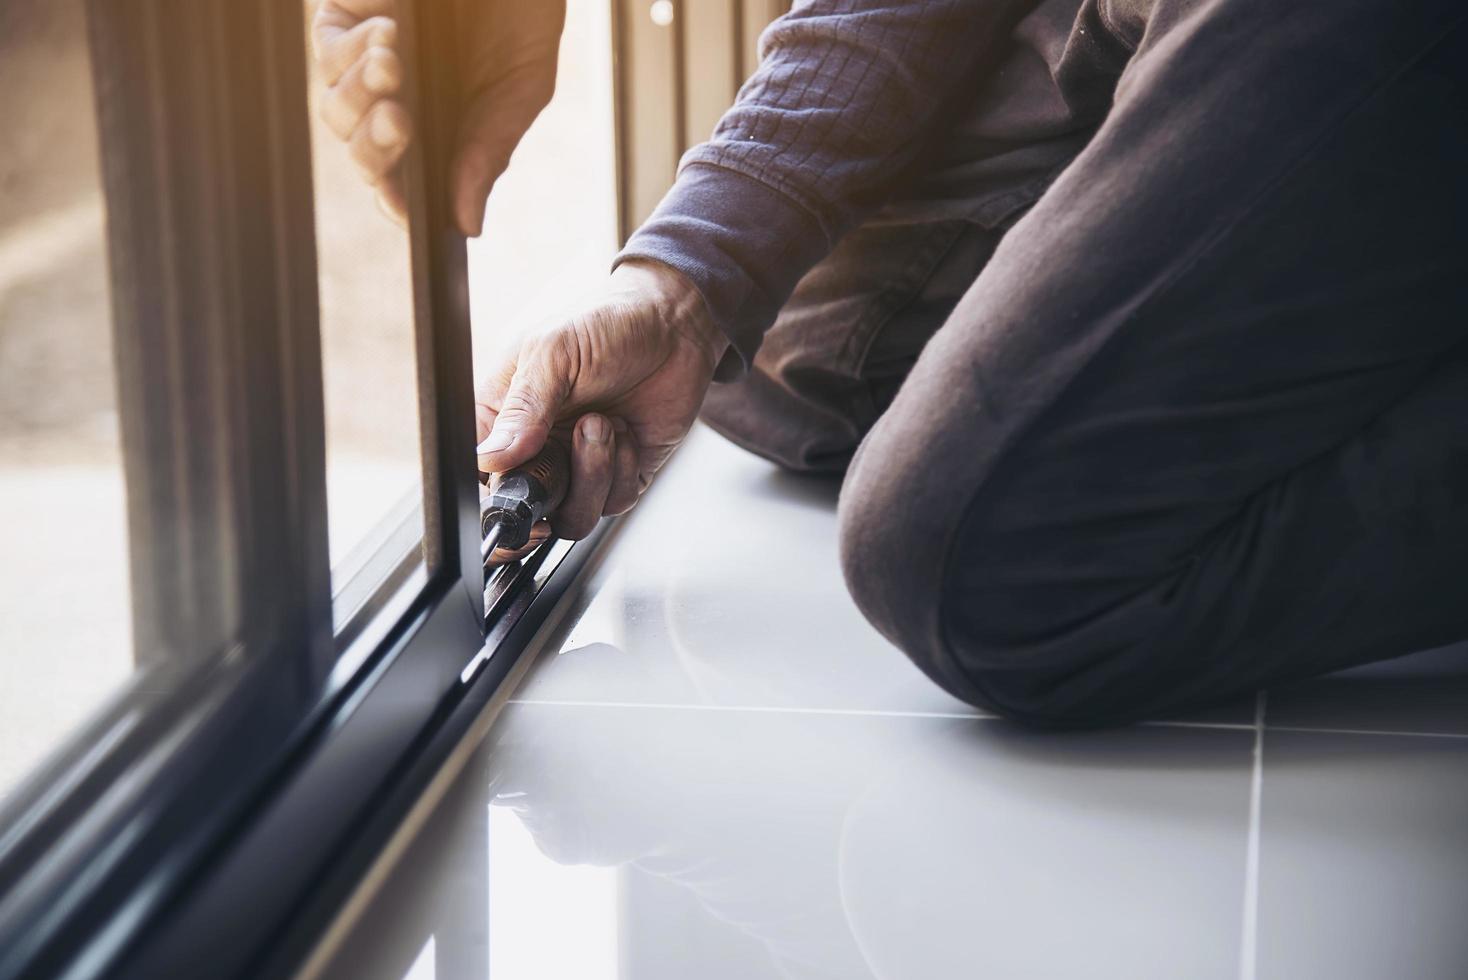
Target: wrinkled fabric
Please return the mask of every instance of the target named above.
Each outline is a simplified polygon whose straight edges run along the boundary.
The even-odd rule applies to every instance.
[[[748,364],[777,313],[801,277],[834,248],[843,235],[887,202],[918,166],[933,180],[932,193],[943,194],[938,169],[927,163],[940,156],[953,168],[971,167],[985,155],[1003,155],[1002,137],[991,147],[982,146],[993,134],[967,131],[965,140],[952,140],[985,91],[1006,84],[1001,76],[1011,57],[1013,23],[1037,5],[1033,0],[804,0],[769,27],[761,37],[761,63],[709,140],[686,153],[675,186],[617,257],[655,259],[679,269],[692,280],[734,348],[721,376]],[[1053,49],[1053,37],[1068,34],[1075,0],[1045,5],[1062,11],[1035,27],[1041,47]],[[1045,115],[1069,115],[1064,105],[1046,105]]]
[[[714,387],[705,411],[710,424],[738,442],[793,468],[847,472],[841,503],[842,559],[854,598],[874,624],[947,690],[982,707],[1043,724],[1101,724],[1172,713],[1276,683],[1468,638],[1461,568],[1468,538],[1468,50],[1458,7],[1428,0],[1344,0],[1328,5],[1281,5],[1260,0],[1157,0],[1152,5],[1087,3],[1077,5],[1064,41],[1011,40],[1002,60],[1033,59],[1028,82],[1004,98],[991,85],[929,155],[804,277],[740,380]],[[1041,104],[1051,112],[1029,143],[1021,135]],[[985,211],[1006,195],[1013,210]]]

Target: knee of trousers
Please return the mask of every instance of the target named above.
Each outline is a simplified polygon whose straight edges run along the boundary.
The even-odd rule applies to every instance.
[[[1131,720],[1105,684],[1076,683],[1077,675],[1106,677],[1113,657],[1126,662],[1131,652],[1101,648],[1085,630],[1030,638],[1007,617],[1004,603],[985,602],[981,615],[985,629],[954,628],[955,621],[971,621],[972,615],[954,615],[955,607],[969,600],[954,584],[959,578],[970,588],[978,576],[1004,577],[980,530],[965,519],[971,504],[985,488],[982,482],[961,487],[934,461],[915,471],[903,462],[907,452],[899,437],[879,426],[858,451],[843,485],[838,513],[840,559],[848,590],[865,617],[940,686],[964,702],[1035,728],[1091,727]],[[1057,621],[1065,622],[1067,595],[1053,597]]]
[[[953,475],[933,460],[917,461],[898,424],[884,418],[860,446],[843,483],[838,508],[838,537],[840,561],[848,591],[867,620],[941,687],[962,700],[989,711],[1012,715],[1003,701],[987,694],[984,651],[965,650],[957,657],[945,637],[943,607],[949,577],[948,567],[963,506],[954,498],[972,496],[978,487],[958,488]]]

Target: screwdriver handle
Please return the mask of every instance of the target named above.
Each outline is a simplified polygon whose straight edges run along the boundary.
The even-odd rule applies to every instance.
[[[490,492],[481,505],[481,533],[486,536],[498,525],[500,530],[497,546],[511,550],[523,547],[528,541],[532,527],[539,520],[555,510],[564,499],[570,480],[570,455],[566,444],[553,437],[531,462],[501,475],[490,483]]]

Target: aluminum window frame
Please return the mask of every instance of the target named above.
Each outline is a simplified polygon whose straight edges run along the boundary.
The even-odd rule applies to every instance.
[[[127,479],[139,669],[128,686],[8,797],[0,816],[0,979],[47,976],[289,976],[444,761],[512,676],[523,670],[525,650],[613,526],[576,545],[559,544],[499,573],[486,615],[479,537],[465,244],[450,223],[446,178],[457,94],[451,59],[425,54],[453,49],[453,4],[421,2],[403,13],[410,100],[420,136],[407,162],[425,483],[423,564],[403,559],[403,541],[388,531],[362,565],[352,615],[334,625],[326,533],[325,444],[303,20],[300,0],[88,0],[89,35],[99,109]],[[76,556],[78,597],[86,599],[86,556]]]

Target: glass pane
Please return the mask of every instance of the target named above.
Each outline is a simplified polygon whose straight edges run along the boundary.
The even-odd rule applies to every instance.
[[[490,196],[482,236],[469,244],[469,260],[475,363],[481,374],[530,330],[566,309],[566,297],[579,295],[608,273],[617,245],[615,147],[612,86],[611,4],[603,0],[568,0],[555,95],[523,139]]]
[[[112,344],[103,203],[86,27],[81,0],[0,5],[0,120],[7,135],[0,157],[0,543],[0,798],[133,673],[126,510]]]
[[[386,214],[353,159],[349,146],[323,119],[324,104],[332,97],[322,65],[310,56],[310,105],[325,400],[329,541],[338,625],[370,593],[402,556],[401,542],[422,540],[422,476],[410,250],[405,226]],[[318,4],[307,0],[305,11],[308,32]],[[351,5],[355,8],[378,7],[390,13],[390,2]]]

